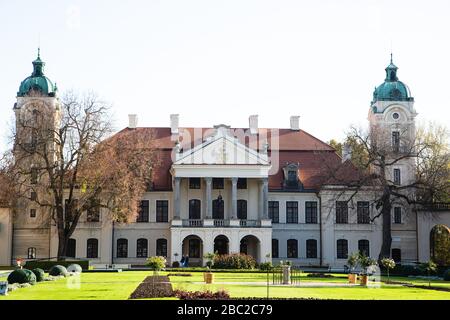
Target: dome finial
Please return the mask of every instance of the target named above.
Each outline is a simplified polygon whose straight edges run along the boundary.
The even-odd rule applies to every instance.
[[[391,58],[390,63],[393,64],[393,54],[391,49],[391,55],[390,53]]]
[[[40,47],[38,47],[38,54],[37,58],[40,59]]]

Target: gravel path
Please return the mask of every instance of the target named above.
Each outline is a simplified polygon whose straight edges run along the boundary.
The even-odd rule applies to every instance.
[[[273,286],[288,287],[347,287],[360,286],[359,284],[341,283],[312,282],[308,282],[304,281],[306,282],[302,282],[295,284],[288,285],[278,284],[274,284],[270,282],[269,285],[273,287]],[[267,282],[215,282],[212,284],[221,285],[241,285],[262,286],[267,286]],[[203,282],[191,282],[194,284],[206,284]]]

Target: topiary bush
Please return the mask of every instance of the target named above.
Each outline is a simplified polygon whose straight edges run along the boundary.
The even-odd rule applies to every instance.
[[[17,283],[22,284],[27,283],[31,284],[35,284],[36,282],[36,278],[35,274],[31,271],[27,269],[18,269],[11,272],[8,277],[7,280],[9,284]]]
[[[450,281],[450,268],[446,270],[443,274],[443,279],[446,281]]]
[[[165,258],[166,257],[158,256],[152,256],[147,259],[146,265],[150,267],[152,269],[156,271],[159,271],[165,268],[167,262]]]
[[[172,264],[172,268],[179,268],[180,267],[180,263],[178,261],[174,261]]]
[[[71,264],[71,265],[67,267],[67,271],[70,272],[81,273],[82,271],[82,267],[80,265],[76,264]]]
[[[66,268],[64,266],[58,265],[54,265],[49,271],[49,275],[54,276],[67,276],[68,272]]]
[[[265,263],[260,263],[259,265],[259,269],[262,270],[266,270],[264,271],[271,270],[273,269],[273,266],[271,262],[263,262]]]
[[[214,257],[213,265],[212,267],[216,269],[253,269],[256,267],[256,263],[255,259],[251,256],[243,254],[238,254],[236,253],[234,254],[218,255]]]
[[[36,268],[31,271],[34,273],[34,274],[36,278],[36,281],[39,282],[43,281],[45,277],[45,275],[44,270],[43,270],[39,268]]]

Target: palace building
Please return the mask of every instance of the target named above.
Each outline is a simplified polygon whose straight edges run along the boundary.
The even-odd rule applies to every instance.
[[[374,258],[378,257],[382,240],[382,218],[371,220],[378,212],[373,202],[375,189],[369,186],[355,194],[346,188],[338,176],[348,180],[358,175],[358,171],[350,161],[351,151],[346,148],[341,156],[331,146],[302,130],[298,115],[290,117],[287,128],[259,128],[257,115],[250,115],[248,128],[235,128],[222,124],[204,128],[179,127],[179,115],[171,114],[169,127],[137,127],[137,115],[129,115],[129,126],[115,134],[150,130],[153,135],[159,162],[153,173],[153,182],[143,196],[140,211],[135,221],[124,224],[113,222],[103,209],[96,215],[83,215],[69,243],[68,256],[81,259],[89,259],[92,264],[112,264],[143,265],[147,257],[157,255],[166,256],[169,262],[179,261],[182,256],[188,256],[190,265],[205,265],[205,253],[245,253],[253,256],[258,262],[288,260],[297,265],[341,267],[347,263],[347,257],[351,252],[361,251]],[[56,257],[58,240],[54,221],[38,206],[31,201],[23,204],[23,209],[13,214],[6,204],[0,204],[0,265],[12,264],[17,258],[36,259]],[[450,227],[450,212],[448,206],[418,210],[414,210],[406,204],[399,203],[392,208],[392,257],[399,262],[406,263],[429,260],[432,253],[432,235],[438,226]],[[408,87],[398,79],[397,68],[391,59],[384,82],[375,89],[368,111],[369,127],[381,130],[393,147],[400,146],[400,132],[413,139],[415,134],[415,117],[414,100]],[[39,56],[33,63],[33,73],[20,84],[14,108],[16,119],[41,108],[53,111],[52,124],[59,124],[60,109],[56,85],[44,75],[44,63]],[[397,184],[408,184],[415,178],[414,160],[406,159],[399,162],[387,175]]]

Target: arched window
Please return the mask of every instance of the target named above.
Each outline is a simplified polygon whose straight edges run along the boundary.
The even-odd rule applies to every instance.
[[[167,240],[162,238],[161,239],[157,239],[156,244],[156,255],[159,256],[167,257]]]
[[[148,256],[148,240],[144,238],[141,238],[137,240],[137,246],[136,257],[140,258],[144,258]]]
[[[358,241],[358,248],[359,252],[367,257],[371,256],[370,255],[370,247],[369,240],[368,240],[363,239]]]
[[[347,259],[348,257],[348,241],[345,239],[340,239],[338,240],[337,241],[337,259]]]
[[[68,243],[66,251],[66,256],[69,257],[75,258],[76,256],[76,240],[71,238],[68,241]]]
[[[313,239],[309,239],[307,240],[306,241],[306,257],[309,258],[317,258],[317,240]]]
[[[87,240],[87,250],[86,257],[89,258],[98,258],[98,239],[94,238],[91,238]]]
[[[247,201],[245,200],[237,200],[237,218],[240,219],[244,220],[247,219]]]
[[[201,219],[201,201],[197,199],[193,199],[189,200],[189,219]]]
[[[213,219],[224,219],[224,202],[222,198],[213,200]]]
[[[278,239],[272,239],[272,258],[278,258],[279,256],[279,243]]]
[[[127,258],[128,256],[128,240],[123,238],[121,238],[117,240],[117,258]]]
[[[36,259],[36,248],[34,247],[30,247],[29,249],[28,247],[27,255],[28,259]]]
[[[288,240],[287,241],[287,257],[290,258],[298,258],[298,241],[295,239],[290,239]]]

